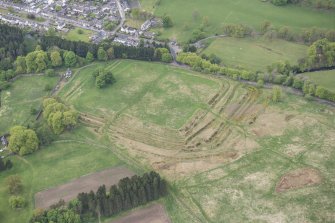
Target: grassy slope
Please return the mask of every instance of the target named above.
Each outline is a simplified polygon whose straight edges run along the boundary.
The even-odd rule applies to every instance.
[[[180,198],[184,199],[185,203],[195,203],[203,215],[196,214],[193,209],[187,209],[180,203],[170,197],[166,201],[166,205],[173,222],[199,222],[199,218],[205,219],[209,222],[316,222],[330,222],[334,221],[333,206],[335,202],[335,197],[329,195],[335,194],[334,181],[335,172],[334,131],[334,110],[326,106],[304,100],[293,95],[287,95],[282,103],[271,105],[271,109],[279,109],[283,111],[293,111],[298,112],[305,117],[322,117],[321,121],[308,127],[287,129],[282,136],[269,136],[258,138],[259,148],[251,153],[232,163],[224,164],[217,168],[188,177],[176,182],[174,187]],[[282,175],[288,171],[304,167],[314,167],[321,171],[323,179],[321,185],[302,188],[283,193],[275,193],[275,188]],[[295,145],[302,151],[292,157],[288,156],[285,150]]]
[[[163,37],[177,38],[178,40],[185,41],[189,39],[193,30],[199,27],[204,16],[208,17],[209,25],[206,30],[209,34],[222,33],[222,25],[229,23],[240,23],[248,25],[258,29],[264,21],[269,21],[275,26],[288,26],[295,30],[312,27],[325,28],[335,28],[335,16],[332,12],[316,11],[312,9],[295,6],[276,7],[269,3],[256,0],[241,0],[237,1],[225,0],[211,0],[207,1],[199,0],[186,0],[182,1],[176,0],[162,0],[160,6],[155,8],[155,14],[161,16],[165,14],[170,15],[174,23],[174,27],[163,32]],[[192,15],[194,11],[198,11],[200,15],[200,19],[195,22]],[[151,0],[142,0],[141,2],[147,9]],[[188,29],[185,29],[185,25],[187,25]]]
[[[8,90],[2,91],[1,96],[0,119],[1,119],[0,126],[0,133],[8,131],[9,128],[14,125],[26,124],[35,117],[29,112],[31,108],[39,109],[41,103],[44,96],[48,95],[49,92],[45,91],[44,89],[46,85],[54,86],[59,78],[57,77],[51,77],[35,76],[33,77],[22,77],[15,81],[11,87]]]
[[[70,30],[66,35],[65,33],[65,38],[69,40],[76,41],[78,41],[89,42],[89,38],[92,34],[93,32],[89,30],[83,29],[81,28],[77,28]],[[80,29],[83,31],[83,34],[79,34],[78,31]]]
[[[261,39],[256,39],[246,38],[242,39],[230,38],[227,37],[214,40],[203,52],[209,55],[213,53],[220,57],[225,65],[234,67],[235,66],[240,66],[248,69],[255,70],[265,70],[267,65],[269,65],[275,62],[284,61],[288,61],[291,63],[296,63],[298,59],[306,56],[307,46],[302,45],[289,42],[281,40],[275,40],[269,41]]]
[[[102,146],[95,136],[85,128],[79,127],[74,132],[68,133],[62,136],[66,141],[59,140],[46,148],[44,148],[32,155],[21,158],[17,157],[12,158],[15,167],[11,170],[0,174],[0,222],[12,223],[23,222],[27,222],[33,210],[33,198],[35,193],[41,190],[55,186],[86,174],[95,172],[107,168],[123,164],[113,155],[108,146]],[[24,196],[28,202],[28,207],[22,210],[16,211],[9,209],[8,204],[9,197],[5,183],[6,177],[14,174],[18,174],[23,178],[24,192]]]
[[[171,127],[178,128],[193,114],[196,109],[203,106],[207,96],[216,90],[219,86],[216,82],[196,76],[190,75],[193,72],[187,72],[161,64],[135,61],[117,61],[107,65],[104,64],[100,65],[112,71],[117,81],[113,86],[102,89],[97,89],[94,84],[94,79],[90,73],[98,67],[92,66],[75,75],[74,79],[61,90],[60,95],[67,103],[74,105],[75,108],[82,112],[86,112],[97,115],[110,115],[119,114],[124,112],[135,116],[144,120]]]
[[[308,77],[311,81],[328,89],[334,92],[335,92],[335,71],[333,70],[329,71],[322,71],[316,72],[304,73],[303,75]]]

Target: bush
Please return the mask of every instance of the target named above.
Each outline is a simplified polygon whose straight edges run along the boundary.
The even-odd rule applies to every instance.
[[[18,194],[22,191],[23,187],[22,182],[20,176],[16,175],[11,175],[13,176],[9,176],[6,180],[6,183],[8,190],[10,194]]]
[[[9,199],[9,204],[12,209],[16,209],[25,207],[26,203],[25,199],[21,196],[11,196]]]
[[[280,87],[276,86],[274,88],[273,86],[272,92],[271,99],[273,102],[277,102],[281,101],[282,95],[282,89]]]

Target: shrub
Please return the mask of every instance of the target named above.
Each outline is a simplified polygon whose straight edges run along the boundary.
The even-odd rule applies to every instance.
[[[26,202],[24,198],[21,196],[11,196],[9,199],[9,204],[12,209],[16,209],[25,207]]]
[[[11,175],[13,176],[9,176],[6,180],[7,187],[10,194],[18,194],[22,191],[23,187],[22,182],[20,176],[16,175]]]

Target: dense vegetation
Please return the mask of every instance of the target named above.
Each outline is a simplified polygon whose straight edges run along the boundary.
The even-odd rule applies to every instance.
[[[49,210],[43,211],[41,212],[37,211],[29,222],[34,223],[47,223],[51,222],[58,223],[63,223],[64,219],[68,223],[78,223],[88,219],[95,218],[99,216],[109,217],[117,214],[123,211],[140,206],[164,196],[167,194],[167,185],[165,180],[161,178],[159,174],[155,172],[149,172],[151,173],[146,173],[142,176],[138,176],[136,175],[131,178],[125,178],[120,180],[118,184],[110,187],[107,192],[105,185],[100,186],[96,193],[92,191],[89,193],[80,193],[77,198],[77,199],[69,203],[68,208],[64,207],[64,203],[61,201]]]
[[[333,0],[271,0],[271,3],[278,6],[282,6],[290,4],[295,4],[299,5],[312,7],[318,9],[334,9],[335,7],[335,1]]]
[[[76,111],[72,109],[71,109],[62,103],[53,98],[48,98],[43,101],[43,115],[49,126],[53,131],[56,134],[60,134],[65,131],[64,130],[73,128],[77,123],[78,119],[78,115]]]
[[[0,24],[0,70],[7,70],[13,67],[13,62],[16,58],[17,57],[25,54],[24,33],[21,29],[2,24]]]
[[[299,61],[299,65],[292,65],[287,62],[282,62],[276,63],[268,67],[268,73],[258,73],[226,67],[221,67],[201,57],[194,53],[180,53],[177,58],[177,61],[191,66],[194,70],[224,75],[232,78],[236,80],[259,81],[290,86],[294,88],[302,90],[307,95],[316,96],[320,98],[335,101],[335,92],[332,92],[322,86],[318,86],[315,84],[303,79],[299,76],[296,76],[297,73],[318,69],[331,68],[335,66],[335,46],[333,42],[329,42],[326,38],[321,40],[317,41],[310,46],[307,56]]]
[[[35,132],[31,129],[27,129],[26,127],[20,126],[14,126],[10,131],[9,143],[8,148],[13,152],[22,156],[22,155],[26,155],[32,153],[38,149],[39,147],[39,141]]]

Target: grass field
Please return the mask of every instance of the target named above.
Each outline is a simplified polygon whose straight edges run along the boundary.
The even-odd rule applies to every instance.
[[[293,43],[282,40],[272,40],[272,41],[261,39],[253,39],[249,38],[239,39],[226,37],[222,38],[216,39],[202,52],[208,55],[213,53],[218,56],[222,59],[222,63],[230,67],[241,67],[255,71],[260,70],[264,71],[267,65],[271,65],[273,63],[283,61],[288,61],[291,63],[296,64],[297,60],[307,55],[307,46]]]
[[[67,33],[65,34],[65,38],[72,41],[78,41],[89,42],[90,39],[89,38],[93,33],[92,31],[80,28],[74,28],[76,29],[72,29]],[[80,33],[79,35],[78,30],[82,30],[83,32],[81,35]]]
[[[299,30],[305,28],[317,27],[320,28],[335,28],[335,14],[332,12],[318,11],[308,8],[293,6],[278,7],[274,6],[268,2],[264,2],[257,0],[242,0],[238,1],[224,0],[212,0],[208,1],[196,0],[187,0],[183,1],[175,0],[161,0],[159,6],[152,8],[155,1],[149,0],[141,0],[141,5],[146,9],[153,11],[156,15],[161,16],[165,14],[169,15],[172,19],[174,23],[173,27],[163,31],[162,37],[176,39],[183,42],[189,39],[193,30],[199,27],[202,22],[202,17],[208,17],[209,24],[206,28],[206,33],[211,34],[222,33],[222,25],[229,23],[240,23],[254,27],[255,29],[259,29],[261,24],[266,20],[271,22],[275,26],[286,26],[290,27],[294,30]],[[192,14],[196,11],[199,12],[199,19],[194,19]]]
[[[305,73],[302,75],[306,76],[314,83],[322,86],[333,92],[335,92],[335,71],[333,70],[329,70],[331,71],[323,71],[315,72]]]
[[[72,179],[107,168],[123,164],[113,154],[110,147],[104,145],[97,141],[94,134],[83,128],[79,128],[74,132],[61,136],[65,138],[55,142],[46,148],[44,148],[32,155],[20,158],[16,157],[12,158],[14,164],[14,168],[7,172],[1,173],[0,180],[0,221],[8,223],[27,222],[32,214],[34,201],[33,200],[34,194],[39,191],[62,184]],[[22,177],[24,188],[24,196],[28,202],[28,207],[22,210],[14,211],[9,208],[8,203],[9,198],[5,182],[6,177],[14,174],[18,174]],[[76,140],[77,136],[80,140]]]
[[[66,103],[73,106],[81,113],[80,124],[74,131],[65,133],[52,145],[32,155],[21,158],[14,157],[14,168],[8,172],[1,173],[0,180],[0,222],[25,222],[32,211],[33,197],[35,192],[65,183],[74,178],[109,167],[124,164],[136,173],[141,173],[154,169],[167,179],[170,185],[170,195],[162,200],[172,222],[334,222],[335,216],[333,210],[335,198],[331,195],[335,193],[335,131],[334,108],[308,101],[302,97],[285,93],[281,102],[273,105],[269,100],[270,90],[256,88],[223,78],[218,78],[162,64],[127,60],[118,60],[113,62],[93,64],[76,72],[60,91],[58,96]],[[25,196],[30,202],[29,207],[16,213],[7,207],[8,196],[3,185],[6,176],[16,173],[22,176],[26,185]],[[96,89],[91,72],[102,67],[112,71],[116,79],[116,83],[103,89]]]
[[[143,120],[172,127],[179,127],[193,114],[196,109],[205,106],[206,97],[217,90],[220,86],[214,81],[205,79],[196,75],[189,75],[180,69],[174,68],[159,64],[131,61],[116,61],[106,65],[92,66],[78,73],[69,84],[65,85],[60,95],[67,103],[71,104],[79,111],[111,118],[122,113],[133,115]],[[106,67],[112,71],[117,81],[113,86],[103,89],[97,89],[94,84],[94,79],[91,74],[95,70],[101,67]]]
[[[3,133],[7,131],[14,125],[21,125],[26,124],[36,116],[31,115],[31,108],[39,109],[42,102],[44,96],[48,96],[49,92],[44,90],[46,85],[54,86],[58,80],[58,77],[53,77],[35,76],[33,77],[22,77],[16,80],[9,89],[1,92],[1,96],[0,119],[1,119],[0,126],[0,132]]]

